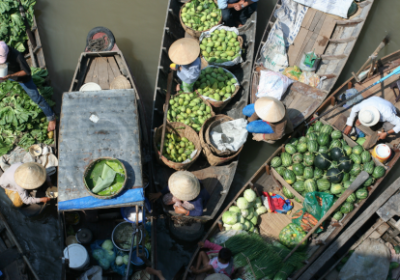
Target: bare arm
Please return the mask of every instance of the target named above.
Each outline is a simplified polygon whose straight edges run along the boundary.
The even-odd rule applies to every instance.
[[[20,71],[12,74],[10,74],[2,78],[0,78],[0,79],[4,80],[16,78],[21,77],[27,76],[29,74],[27,73],[23,70]]]

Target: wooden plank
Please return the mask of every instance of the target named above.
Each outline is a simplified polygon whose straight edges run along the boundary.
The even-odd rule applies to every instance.
[[[96,61],[93,74],[92,81],[93,82],[99,84],[99,78],[98,80],[99,74],[99,66],[98,68],[99,62],[99,57],[94,58],[95,62]]]
[[[358,218],[353,222],[351,226],[344,231],[335,241],[332,245],[327,248],[324,253],[320,255],[316,261],[302,274],[299,280],[308,280],[313,278],[315,274],[319,271],[326,262],[328,262],[339,249],[346,244],[346,243],[365,223],[387,200],[399,190],[400,186],[400,178],[399,178],[389,186],[366,210],[362,212]]]
[[[316,13],[317,13],[317,10],[310,8],[307,11],[301,24],[301,27],[308,29],[310,26]]]
[[[290,66],[293,66],[299,55],[299,54],[303,48],[302,48],[304,43],[305,46],[306,39],[307,40],[311,37],[312,33],[312,32],[304,28],[301,28],[293,44],[289,47],[288,52],[288,61]]]
[[[91,59],[89,67],[89,70],[86,75],[84,83],[92,82],[93,80],[94,71],[96,66],[96,60],[92,59]]]
[[[128,78],[129,74],[129,70],[126,63],[124,59],[122,59],[119,55],[115,55],[115,59],[119,67],[120,71],[124,76]]]
[[[296,59],[295,64],[296,65],[300,65],[303,55],[304,54],[312,51],[313,50],[312,47],[313,47],[318,36],[319,35],[311,31],[311,35],[310,38],[306,39],[305,44],[303,44],[302,48],[299,53]]]
[[[310,31],[314,31],[314,30],[318,24],[321,19],[321,18],[325,16],[325,13],[321,12],[322,11],[317,11],[317,12],[314,17],[308,29]]]
[[[376,239],[380,238],[390,227],[387,223],[384,223],[382,224],[373,232],[372,233],[369,237],[369,238]]]
[[[327,16],[325,20],[313,47],[314,52],[318,55],[320,55],[324,53],[327,46],[328,46],[329,40],[336,26],[336,20],[329,16]]]
[[[274,168],[271,168],[272,174],[279,182],[291,192],[302,202],[304,201],[304,199],[297,191],[293,189],[293,187],[288,184],[278,173]]]
[[[121,73],[121,72],[115,60],[114,56],[112,57],[108,57],[108,62],[110,66],[110,67],[113,72],[114,77],[116,77],[122,74]]]
[[[319,34],[322,28],[327,17],[330,17],[327,14],[323,13],[323,14],[320,18],[318,22],[314,28],[313,30],[309,30],[312,31],[315,33]]]
[[[101,86],[102,90],[106,90],[110,89],[110,85],[111,81],[108,80],[108,66],[107,59],[99,56],[97,64],[98,77],[99,85]]]
[[[115,77],[113,72],[109,63],[108,62],[107,64],[107,70],[108,76],[108,80],[110,84],[110,86]],[[108,60],[107,58],[107,63],[108,61]]]

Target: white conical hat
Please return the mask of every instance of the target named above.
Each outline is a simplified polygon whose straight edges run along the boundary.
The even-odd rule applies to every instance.
[[[180,65],[187,65],[195,61],[199,56],[200,52],[200,48],[199,43],[197,40],[189,38],[181,38],[183,39],[179,39],[172,44],[169,49],[168,52],[169,57],[173,63]]]
[[[14,177],[15,182],[21,187],[25,189],[30,190],[35,189],[41,186],[45,181],[47,176],[46,173],[46,169],[41,165],[37,163],[33,162],[28,162],[30,163],[25,163],[18,167],[15,172]]]
[[[368,106],[366,107],[361,109],[359,113],[358,118],[362,125],[369,127],[372,126],[376,125],[379,122],[380,118],[380,114],[378,110],[373,106]]]
[[[173,196],[180,200],[185,201],[189,201],[195,199],[199,195],[200,191],[200,183],[198,179],[190,172],[186,171],[177,171],[170,176],[168,183],[169,189]]]
[[[256,100],[254,108],[256,113],[258,117],[265,121],[269,122],[274,123],[281,121],[284,117],[286,112],[285,108],[282,102],[275,98],[269,97],[263,97]]]

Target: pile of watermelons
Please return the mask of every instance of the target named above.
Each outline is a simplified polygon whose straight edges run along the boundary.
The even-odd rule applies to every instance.
[[[362,146],[358,145],[351,148],[344,139],[341,132],[333,129],[330,125],[324,125],[322,122],[318,121],[307,129],[305,136],[298,138],[293,138],[290,143],[285,145],[285,151],[279,157],[277,156],[272,159],[270,164],[283,178],[290,185],[304,197],[306,193],[315,191],[328,193],[340,197],[351,184],[363,169],[371,176],[365,182],[357,191],[350,195],[333,216],[334,220],[339,220],[346,214],[352,211],[355,203],[368,197],[368,192],[367,187],[371,186],[375,181],[385,175],[385,168],[379,165],[376,166],[369,151],[364,150]],[[290,199],[296,198],[287,188],[283,187],[283,194]]]

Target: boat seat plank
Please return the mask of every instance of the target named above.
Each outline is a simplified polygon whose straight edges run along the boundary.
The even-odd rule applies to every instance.
[[[96,66],[97,61],[93,59],[92,58],[89,65],[89,69],[86,75],[84,83],[93,82],[93,77]]]
[[[110,86],[111,81],[108,80],[108,66],[107,59],[102,57],[97,58],[98,62],[97,63],[97,68],[98,78],[99,84],[103,90],[107,90],[111,87]]]
[[[328,15],[325,19],[325,20],[317,38],[312,49],[313,49],[316,54],[319,55],[324,53],[326,48],[327,48],[329,42],[329,38],[330,38],[336,26],[336,21],[333,17],[329,16]]]

